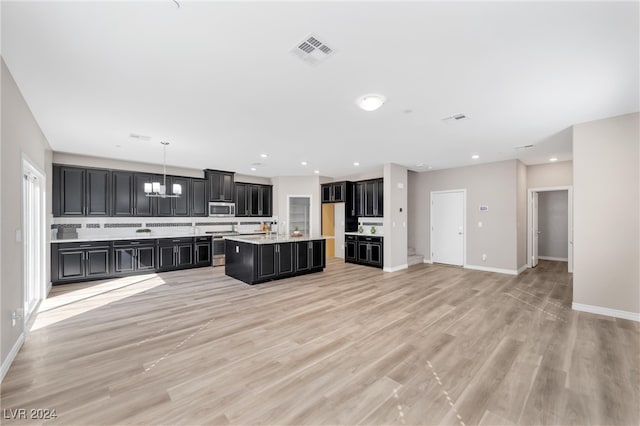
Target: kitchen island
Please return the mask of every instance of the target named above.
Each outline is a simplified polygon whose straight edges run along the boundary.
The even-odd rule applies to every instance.
[[[267,281],[316,272],[322,272],[326,264],[325,245],[325,237],[319,236],[308,236],[294,237],[279,235],[266,235],[262,236],[226,236],[225,259],[225,274],[249,284],[255,284]]]

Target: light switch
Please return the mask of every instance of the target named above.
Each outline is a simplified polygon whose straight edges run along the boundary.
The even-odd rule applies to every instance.
[[[483,226],[483,225],[482,221],[479,221],[478,224],[478,228],[482,228]]]
[[[18,243],[22,242],[22,236],[20,228],[15,231],[15,241]]]

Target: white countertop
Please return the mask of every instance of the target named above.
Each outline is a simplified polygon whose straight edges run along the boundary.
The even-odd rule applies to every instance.
[[[362,233],[356,232],[345,232],[345,235],[351,235],[364,236],[379,237],[383,237],[383,235],[381,234]]]
[[[289,235],[278,235],[274,234],[270,236],[265,235],[253,236],[244,236],[240,235],[230,236],[225,236],[224,239],[241,242],[260,245],[261,244],[271,244],[285,242],[290,242],[305,241],[329,239],[333,239],[333,236],[314,236],[305,235],[298,237],[293,237]]]

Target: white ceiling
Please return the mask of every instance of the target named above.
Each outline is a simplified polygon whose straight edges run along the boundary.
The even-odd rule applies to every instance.
[[[161,140],[169,140],[168,163],[175,166],[221,169],[264,176],[312,174],[316,168],[325,176],[343,176],[379,167],[391,161],[417,170],[420,162],[437,169],[472,164],[471,154],[481,155],[477,163],[519,158],[529,165],[547,161],[552,155],[562,160],[571,159],[571,124],[639,111],[639,3],[521,3],[319,2],[313,3],[181,2],[180,8],[170,0],[153,2],[2,2],[2,55],[54,151],[161,163]],[[311,32],[337,52],[315,68],[289,52]],[[363,112],[354,104],[355,98],[370,92],[385,94],[389,101],[377,112]],[[464,112],[473,118],[451,126],[441,118]],[[130,140],[130,132],[151,136],[150,142]],[[534,143],[534,148],[519,152],[513,148]],[[254,162],[262,163],[254,173],[249,169]]]

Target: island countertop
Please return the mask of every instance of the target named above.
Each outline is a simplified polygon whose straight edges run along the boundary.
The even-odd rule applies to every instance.
[[[229,236],[225,236],[224,239],[234,241],[258,245],[290,242],[294,242],[318,240],[323,240],[336,238],[332,236],[310,235],[306,235],[295,237],[288,235],[281,235],[274,234],[272,235],[261,235],[245,236],[239,235]]]

